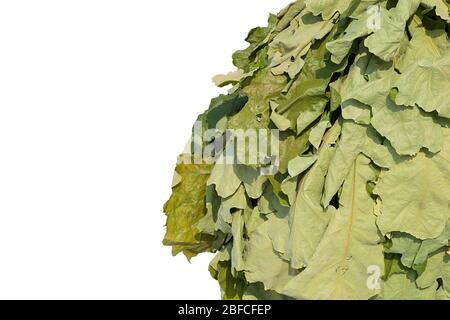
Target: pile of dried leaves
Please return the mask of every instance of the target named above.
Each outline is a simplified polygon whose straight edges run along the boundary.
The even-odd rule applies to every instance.
[[[445,0],[299,0],[276,15],[270,15],[268,27],[253,29],[248,36],[249,48],[234,53],[233,60],[238,70],[214,79],[218,86],[232,85],[229,93],[213,99],[209,109],[198,118],[202,132],[213,132],[201,141],[191,140],[188,154],[180,156],[173,184],[173,194],[164,207],[167,217],[167,231],[164,244],[173,246],[173,254],[182,252],[189,258],[203,252],[218,253],[210,265],[210,273],[220,282],[223,299],[450,299],[450,257],[448,250],[450,235],[450,77],[449,5]],[[224,151],[232,139],[224,138],[229,130],[271,130],[278,129],[276,161],[252,163],[223,161],[226,156]],[[194,150],[220,140],[224,141],[222,150],[215,150],[199,161]],[[267,165],[277,163],[274,171],[268,174]]]

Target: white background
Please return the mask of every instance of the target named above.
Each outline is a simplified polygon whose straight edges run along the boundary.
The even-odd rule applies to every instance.
[[[279,12],[290,0],[197,0],[145,1],[126,0],[27,1],[0,1],[0,298],[43,299],[216,299],[220,298],[218,286],[206,271],[211,255],[195,258],[191,265],[181,256],[173,258],[169,248],[162,246],[165,218],[161,207],[169,196],[172,176],[177,154],[182,151],[196,117],[207,108],[210,98],[223,91],[214,87],[210,80],[213,75],[232,71],[231,53],[245,47],[244,38],[251,27],[265,24],[269,12]]]

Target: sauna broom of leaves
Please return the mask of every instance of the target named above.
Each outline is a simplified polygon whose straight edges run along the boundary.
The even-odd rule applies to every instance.
[[[204,130],[215,128],[220,135],[229,130],[279,130],[279,165],[273,175],[263,175],[258,166],[219,161],[223,154],[216,154],[214,160],[196,164],[178,161],[173,182],[173,193],[164,207],[167,218],[167,231],[163,244],[172,246],[174,255],[182,253],[189,259],[202,252],[216,252],[208,271],[219,282],[223,299],[450,299],[450,78],[449,3],[445,0],[301,0],[293,3],[276,15],[269,15],[268,26],[252,29],[247,38],[249,47],[232,55],[237,71],[214,78],[218,86],[232,85],[227,93],[213,99],[209,108],[197,118]]]

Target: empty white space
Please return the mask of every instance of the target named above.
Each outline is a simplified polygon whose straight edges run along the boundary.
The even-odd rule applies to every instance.
[[[245,47],[244,38],[251,27],[265,24],[269,12],[279,12],[290,0],[173,0],[169,1],[105,0],[14,0],[0,3],[0,299],[220,299],[218,284],[209,276],[207,269],[211,254],[195,258],[190,265],[183,256],[172,257],[169,248],[162,246],[165,218],[161,208],[169,196],[172,174],[178,153],[182,151],[196,117],[207,108],[210,99],[225,90],[215,88],[210,80],[213,75],[232,71],[231,53]]]

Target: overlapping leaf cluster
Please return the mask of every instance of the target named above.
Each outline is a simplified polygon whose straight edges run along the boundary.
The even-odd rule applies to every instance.
[[[239,71],[214,78],[219,86],[233,84],[229,94],[213,99],[210,108],[198,118],[205,129],[216,128],[222,133],[227,129],[280,129],[280,164],[276,175],[262,175],[254,166],[211,163],[177,165],[172,196],[164,207],[168,218],[165,244],[172,245],[174,254],[182,252],[189,258],[206,251],[218,253],[210,265],[210,273],[219,281],[224,299],[450,299],[450,77],[449,4],[444,0],[299,0],[276,15],[270,15],[268,27],[253,29],[248,36],[249,48],[234,53],[233,60]]]

